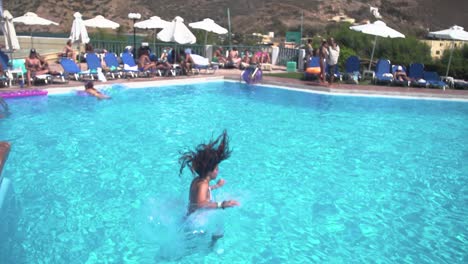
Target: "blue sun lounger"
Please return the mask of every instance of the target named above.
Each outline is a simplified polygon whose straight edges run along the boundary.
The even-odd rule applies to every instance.
[[[408,76],[411,80],[411,85],[415,87],[427,87],[428,83],[427,82],[424,78],[424,65],[421,63],[413,63],[409,65]]]
[[[61,65],[64,70],[64,75],[68,77],[73,76],[74,79],[78,81],[82,80],[82,76],[87,76],[93,79],[92,76],[89,71],[82,71],[79,67],[72,59],[68,58],[62,58],[61,57],[60,62]]]
[[[86,56],[86,61],[88,66],[88,70],[90,70],[90,73],[94,75],[98,75],[99,73],[99,69],[101,69],[102,73],[109,77],[113,79],[115,79],[115,76],[113,72],[109,71],[104,71],[104,70],[101,63],[101,59],[94,53],[87,53]]]
[[[443,82],[437,72],[433,71],[424,71],[424,73],[423,77],[427,82],[429,87],[436,88],[441,88],[445,90],[448,86],[447,83]]]
[[[360,68],[360,61],[359,57],[353,55],[353,56],[348,57],[345,62],[345,79],[357,84],[361,79]]]
[[[374,81],[375,84],[388,84],[392,83],[393,79],[393,74],[392,76],[390,65],[391,65],[389,60],[387,59],[379,59],[376,66]]]
[[[115,76],[116,74],[118,78],[120,78],[122,74],[122,71],[119,64],[117,57],[115,53],[114,53],[109,52],[105,54],[104,59],[105,62],[107,67],[108,67],[110,72],[114,73]]]

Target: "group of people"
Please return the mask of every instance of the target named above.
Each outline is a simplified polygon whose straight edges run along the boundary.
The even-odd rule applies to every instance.
[[[233,68],[244,69],[252,65],[262,64],[267,63],[271,63],[271,61],[269,53],[265,51],[260,51],[252,53],[248,50],[244,50],[243,54],[239,54],[238,48],[234,47],[228,52],[228,56],[226,58],[223,54],[223,49],[224,48],[220,47],[215,50],[213,57],[213,61],[217,62],[223,65],[228,68],[233,67]]]
[[[194,62],[191,56],[191,49],[182,49],[177,52],[170,48],[164,48],[161,53],[161,54],[158,58],[153,54],[148,46],[143,46],[138,49],[137,59],[138,57],[138,69],[141,71],[152,71],[161,70],[167,73],[173,68],[173,64],[177,64],[180,65],[183,74],[187,75],[191,73]]]
[[[312,57],[317,55],[319,58],[320,69],[319,80],[324,83],[326,82],[326,70],[328,64],[330,75],[330,83],[333,83],[335,78],[335,74],[337,70],[337,66],[340,53],[340,47],[332,37],[327,40],[323,39],[320,46],[316,52],[312,46],[312,39],[308,39],[305,49],[306,53],[306,61],[309,62]]]

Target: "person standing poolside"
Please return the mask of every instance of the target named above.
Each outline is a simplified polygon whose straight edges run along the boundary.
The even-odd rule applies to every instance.
[[[210,186],[210,181],[215,180],[217,177],[219,169],[218,165],[224,160],[229,159],[231,152],[229,148],[229,140],[225,129],[217,139],[213,140],[206,144],[200,144],[193,150],[186,151],[178,160],[181,165],[179,174],[181,175],[185,167],[189,168],[195,177],[190,184],[189,195],[188,215],[200,209],[222,209],[240,205],[237,201],[233,200],[217,201],[212,200],[211,191],[218,188],[222,187],[225,183],[224,179],[219,179],[216,184]]]
[[[320,66],[320,81],[324,83],[325,83],[326,79],[326,71],[325,73],[326,67],[327,61],[326,61],[329,55],[328,52],[328,44],[326,40],[324,39],[323,38],[321,46],[319,50],[319,54],[320,62],[319,60]]]
[[[330,75],[330,84],[333,83],[337,69],[337,66],[340,53],[340,48],[337,44],[333,38],[329,38],[328,43],[329,47],[328,48],[329,57],[328,58],[328,63]]]
[[[85,92],[101,100],[102,99],[110,99],[112,98],[102,93],[96,89],[94,87],[94,83],[91,81],[90,81],[85,84]]]
[[[308,39],[307,42],[305,49],[306,57],[306,64],[304,68],[306,69],[308,66],[310,61],[313,56],[313,50],[312,43],[312,39]]]

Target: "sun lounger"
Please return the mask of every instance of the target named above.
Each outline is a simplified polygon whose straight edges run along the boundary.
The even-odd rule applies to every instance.
[[[150,71],[139,71],[138,66],[135,62],[134,58],[131,53],[127,52],[123,52],[125,53],[122,53],[122,61],[124,65],[123,72],[126,73],[132,77],[148,77],[152,74],[151,73]]]
[[[440,77],[437,72],[433,71],[424,71],[423,77],[427,82],[429,87],[436,88],[441,88],[445,90],[448,86],[446,82],[441,81]]]
[[[358,84],[361,79],[360,68],[360,61],[359,57],[355,56],[351,56],[346,59],[345,64],[345,70],[344,79],[349,82],[352,83]]]
[[[77,81],[82,80],[82,76],[87,76],[91,79],[93,79],[93,77],[90,73],[89,71],[81,71],[80,67],[71,59],[69,58],[60,58],[60,64],[63,68],[65,77],[69,78],[72,77]]]
[[[409,65],[408,76],[411,80],[411,85],[417,87],[427,87],[428,83],[427,82],[424,78],[424,65],[421,63],[413,63]]]
[[[391,72],[390,65],[391,65],[389,60],[385,59],[379,59],[376,66],[374,81],[375,84],[388,84],[392,83],[393,79],[393,76]]]
[[[115,53],[114,53],[109,52],[105,54],[104,59],[105,62],[107,67],[108,67],[109,71],[119,78],[122,76],[122,71],[118,61],[117,57]]]
[[[96,53],[87,53],[86,56],[86,60],[88,67],[88,69],[93,76],[95,75],[99,75],[99,71],[101,71],[104,75],[109,77],[113,79],[115,79],[115,76],[112,72],[108,71],[104,71],[103,66],[102,68],[101,60]]]
[[[205,70],[205,73],[214,73],[216,70],[216,68],[212,66],[212,65],[209,61],[209,59],[199,55],[195,54],[191,54],[194,64],[192,68],[195,72],[199,73],[202,71],[200,70]]]

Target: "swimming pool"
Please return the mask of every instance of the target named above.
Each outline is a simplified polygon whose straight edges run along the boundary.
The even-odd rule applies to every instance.
[[[7,100],[13,115],[0,121],[0,139],[12,142],[12,150],[3,175],[12,180],[17,206],[6,219],[11,225],[7,239],[0,240],[0,263],[331,263],[466,263],[468,243],[467,224],[468,176],[468,102],[336,96],[299,92],[260,86],[250,87],[231,82],[209,82],[199,84],[162,87],[155,89],[112,89],[113,100],[97,102],[94,98],[64,95],[15,100]],[[223,222],[225,235],[213,249],[198,247],[185,240],[179,229],[186,210],[188,186],[192,178],[187,171],[179,178],[178,152],[220,134],[223,129],[228,129],[233,150],[231,158],[220,165],[219,177],[226,179],[226,185],[214,194],[219,200],[231,198],[241,201],[241,207],[216,212]]]

